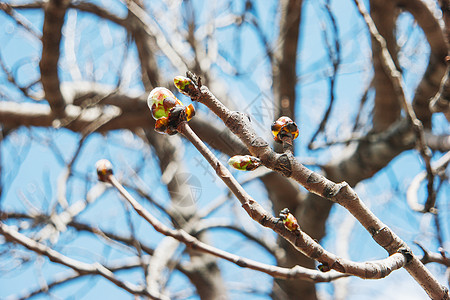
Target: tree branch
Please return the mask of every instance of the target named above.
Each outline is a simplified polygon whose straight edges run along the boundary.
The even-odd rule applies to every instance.
[[[396,92],[396,82],[392,82],[390,71],[384,67],[387,52],[392,59],[392,69],[399,72],[397,57],[398,48],[395,33],[396,21],[399,12],[394,1],[387,2],[378,0],[370,0],[370,15],[373,21],[372,25],[378,29],[377,35],[371,34],[372,40],[372,55],[374,72],[373,85],[376,91],[375,96],[373,114],[373,126],[372,130],[375,132],[382,132],[395,122],[400,117],[401,103]],[[383,44],[378,41],[379,37],[383,38]]]
[[[413,107],[418,119],[422,122],[425,128],[431,128],[431,121],[433,109],[433,104],[430,102],[432,97],[438,92],[441,82],[446,71],[446,63],[445,58],[448,52],[446,43],[444,33],[438,20],[425,1],[417,0],[396,0],[399,6],[409,12],[414,18],[423,31],[430,47],[430,54],[427,69],[415,91],[414,97],[412,103]]]
[[[417,195],[421,182],[427,178],[427,172],[423,171],[414,177],[407,191],[407,200],[408,204],[412,210],[423,213],[428,212],[435,212],[434,203],[431,203],[428,198],[425,205],[419,204],[419,201]],[[433,174],[439,174],[445,170],[450,161],[450,151],[449,151],[437,161],[432,165],[432,170]]]
[[[227,260],[240,266],[263,272],[277,278],[313,280],[330,280],[329,276],[319,276],[323,273],[296,266],[290,269],[267,265],[237,256],[203,243],[182,230],[170,229],[159,221],[135,200],[123,187],[111,173],[106,176],[107,182],[111,183],[132,206],[141,217],[142,217],[159,232],[163,234],[174,238],[189,247]],[[299,236],[283,227],[279,226],[280,224],[276,219],[264,213],[265,219],[260,223],[264,226],[271,228],[284,237],[288,237],[291,242],[297,247],[309,252],[315,253],[317,259],[321,261],[331,268],[334,268],[345,275],[354,275],[359,277],[372,279],[385,277],[392,271],[402,267],[406,262],[406,256],[401,253],[394,254],[383,260],[363,263],[352,262],[338,258],[328,252],[301,231]],[[260,206],[253,199],[251,203],[247,203],[244,207],[247,212],[252,211],[251,218],[263,217],[259,214],[263,211],[262,207],[255,210],[250,207]],[[307,244],[315,246],[313,250],[308,249]],[[322,258],[327,260],[328,262],[322,261]],[[297,239],[297,243],[292,241]],[[239,188],[237,185],[233,188]]]
[[[257,135],[252,126],[248,117],[242,113],[229,111],[209,90],[206,86],[202,86],[199,79],[193,73],[188,73],[190,82],[188,86],[183,92],[189,95],[193,101],[197,101],[205,105],[218,116],[247,147],[252,155],[260,159],[263,165],[286,176],[294,179],[309,191],[341,205],[347,209],[366,229],[372,236],[374,240],[391,254],[396,253],[399,249],[407,247],[405,243],[370,211],[359,198],[352,188],[345,182],[337,184],[303,166],[293,156],[291,152],[280,154],[272,152],[267,142]],[[433,299],[440,299],[449,293],[433,276],[416,257],[412,256],[411,261],[405,265],[406,269]],[[221,168],[210,157],[208,160],[220,177],[225,177],[225,183],[232,181],[227,174],[228,170]],[[249,197],[247,201],[243,203],[246,210],[256,203]],[[245,191],[232,187],[232,192],[239,198],[240,193],[244,196]],[[288,235],[292,244],[296,244],[296,239]],[[249,214],[253,218],[255,213],[250,209]],[[270,220],[256,220],[268,224]]]
[[[62,34],[62,29],[67,8],[70,1],[66,0],[49,0],[44,6],[45,15],[43,28],[42,43],[42,55],[40,63],[41,79],[46,98],[51,108],[53,114],[58,118],[65,117],[65,103],[60,88],[60,83],[58,75],[58,63],[60,55],[60,45]]]
[[[64,265],[72,269],[81,274],[85,274],[100,275],[126,291],[134,295],[140,295],[149,297],[153,299],[160,299],[150,294],[146,291],[130,283],[120,280],[107,268],[99,263],[90,264],[75,260],[63,255],[56,251],[44,245],[37,242],[14,230],[0,221],[0,233],[7,239],[20,244],[32,251],[47,257],[53,262]]]

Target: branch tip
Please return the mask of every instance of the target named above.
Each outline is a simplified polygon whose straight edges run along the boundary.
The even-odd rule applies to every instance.
[[[112,175],[113,175],[113,167],[110,161],[106,159],[102,159],[96,162],[96,169],[98,177],[98,180],[104,182],[109,182],[109,176]]]

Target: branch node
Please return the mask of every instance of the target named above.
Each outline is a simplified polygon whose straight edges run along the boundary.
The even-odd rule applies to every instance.
[[[312,173],[309,175],[307,179],[307,183],[316,183],[320,182],[321,178],[321,177],[318,173],[314,172],[310,172]]]
[[[292,169],[289,156],[287,153],[283,153],[285,154],[282,154],[278,157],[276,162],[276,166],[275,170],[278,171],[287,177],[291,177],[290,176],[292,172]]]
[[[258,137],[256,138],[251,142],[251,146],[254,147],[264,147],[268,146],[268,144],[262,137]]]
[[[413,255],[411,250],[410,249],[406,247],[403,247],[399,249],[398,252],[404,255],[406,259],[406,264],[407,264],[413,259]]]
[[[225,123],[226,126],[235,134],[239,133],[242,129],[242,118],[246,115],[237,111],[233,111],[227,119]]]
[[[197,86],[199,90],[200,89],[202,85],[201,78],[202,77],[198,76],[194,73],[190,71],[187,71],[186,74],[187,77],[193,81],[196,86]]]
[[[317,266],[317,267],[320,271],[326,273],[324,272],[329,272],[331,269],[327,263],[324,263]]]

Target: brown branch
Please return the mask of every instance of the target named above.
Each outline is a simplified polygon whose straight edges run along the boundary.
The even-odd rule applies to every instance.
[[[99,118],[106,122],[98,127],[95,131],[103,132],[116,129],[128,129],[143,126],[147,126],[151,122],[146,114],[137,112],[125,115],[121,115],[121,110],[114,106],[104,107],[96,107],[83,110],[79,107],[72,105],[68,105],[65,109],[66,118],[74,120],[63,126],[75,132],[82,132],[94,124],[98,124]],[[0,117],[3,124],[11,126],[13,128],[23,126],[54,127],[56,119],[49,106],[43,104],[29,103],[19,103],[2,101],[0,104]]]
[[[324,9],[329,19],[331,24],[334,43],[334,47],[328,40],[328,35],[325,27],[322,29],[323,39],[327,49],[329,58],[332,64],[332,73],[330,74],[328,79],[329,83],[329,101],[328,106],[321,120],[317,129],[313,134],[308,144],[308,149],[313,149],[314,142],[319,134],[324,131],[329,117],[332,110],[335,98],[335,92],[337,76],[338,69],[341,62],[341,54],[338,28],[336,23],[336,19],[331,9],[329,1],[324,4]]]
[[[128,282],[122,281],[115,276],[114,273],[99,263],[95,263],[91,264],[78,261],[63,255],[60,253],[42,244],[35,241],[16,231],[0,221],[0,233],[7,239],[20,244],[32,251],[47,257],[54,262],[68,267],[81,274],[99,275],[103,277],[119,287],[132,294],[140,296],[140,295],[149,297],[153,299],[160,299],[150,294],[146,291]]]
[[[0,3],[0,10],[2,10],[12,18],[17,24],[21,26],[34,37],[40,40],[41,38],[41,33],[35,30],[35,29],[31,23],[26,19],[16,12],[12,5],[5,3]]]
[[[434,190],[434,175],[431,166],[431,153],[425,142],[424,131],[422,122],[417,117],[410,103],[406,99],[404,86],[401,73],[397,69],[393,58],[389,52],[386,45],[386,41],[378,31],[376,26],[371,17],[360,0],[354,0],[355,3],[361,15],[364,19],[369,29],[369,31],[373,39],[377,41],[381,50],[381,63],[393,85],[395,94],[399,102],[406,114],[407,119],[409,120],[417,136],[416,145],[424,161],[427,173],[428,185],[427,183],[428,198],[427,202],[433,204],[434,206],[436,194]]]
[[[157,62],[155,58],[155,50],[157,49],[156,42],[156,38],[148,33],[145,29],[147,25],[134,13],[129,9],[126,21],[127,21],[127,26],[129,33],[134,40],[137,48],[141,67],[141,76],[144,87],[148,91],[157,86],[161,79],[159,75]],[[139,9],[139,5],[130,1],[130,5],[132,3]],[[138,11],[144,13],[142,9]]]
[[[126,29],[128,25],[125,19],[121,18],[116,15],[113,14],[108,10],[92,3],[84,1],[71,1],[70,5],[69,3],[69,8],[73,8],[81,11],[90,13],[95,15],[103,19],[109,20],[110,21],[116,24],[125,27]]]
[[[119,92],[111,93],[109,87],[98,86],[84,82],[75,82],[71,84],[63,84],[63,91],[65,102],[74,104],[66,106],[65,112],[66,118],[60,121],[62,126],[75,132],[84,132],[87,128],[91,128],[91,123],[95,123],[102,114],[111,119],[94,130],[98,132],[106,132],[118,129],[154,128],[154,120],[148,117],[148,109],[145,96],[133,97]],[[55,118],[48,105],[36,103],[21,103],[5,101],[0,101],[0,119],[3,125],[13,128],[22,126],[53,127]],[[202,139],[214,148],[230,156],[238,154],[248,154],[246,147],[225,127],[220,123],[216,124],[206,120],[206,116],[202,118],[196,118],[191,121],[193,127]],[[113,118],[116,113],[121,113]]]
[[[450,135],[435,135],[431,132],[427,131],[425,131],[425,140],[427,145],[433,150],[444,152],[450,151]]]
[[[140,21],[143,26],[143,28],[148,35],[155,38],[157,45],[162,52],[169,60],[176,69],[184,71],[188,69],[187,64],[184,59],[172,46],[164,35],[159,29],[155,21],[150,17],[147,14],[141,7],[132,1],[127,1],[127,6],[130,12]]]
[[[141,217],[142,217],[159,232],[167,236],[170,236],[183,243],[188,247],[207,253],[234,263],[239,266],[259,271],[277,278],[310,280],[315,282],[328,281],[340,276],[332,273],[334,275],[328,275],[321,272],[308,269],[298,266],[291,268],[283,268],[261,263],[235,255],[206,244],[200,241],[183,230],[171,229],[163,224],[152,215],[133,198],[123,187],[111,173],[106,177],[107,182],[111,183],[132,206]],[[397,253],[383,260],[363,263],[357,263],[340,260],[334,267],[346,274],[341,274],[341,276],[353,275],[365,278],[380,278],[385,276],[395,269],[401,268],[407,260],[403,254]],[[279,226],[280,224],[276,219],[272,217],[272,223],[269,219],[264,225],[273,229],[279,228],[275,231],[286,236],[290,236],[292,241],[297,236],[283,227]],[[314,243],[324,251],[323,248],[308,237],[310,242]],[[344,268],[348,265],[348,271]],[[328,253],[323,255],[328,255],[333,256]],[[270,223],[274,225],[267,225]]]
[[[397,17],[399,12],[394,1],[370,0],[370,15],[379,33],[379,37],[372,35],[372,54],[374,74],[373,81],[373,85],[375,89],[375,95],[373,113],[373,126],[372,130],[375,132],[382,132],[395,122],[400,117],[401,105],[395,90],[397,88],[392,80],[388,70],[384,67],[385,51],[392,57],[393,69],[398,70],[397,54],[398,50],[395,34],[395,29]],[[376,38],[383,37],[384,44],[380,44]]]
[[[440,89],[431,101],[430,104],[430,110],[433,112],[444,112],[448,120],[450,121],[450,76],[449,55],[444,59],[447,65],[447,69],[440,85]],[[447,0],[440,0],[439,2],[443,16],[445,27],[445,34],[444,34],[447,47],[447,53],[450,53],[450,9],[449,11],[450,2]]]
[[[429,251],[423,247],[420,243],[416,242],[415,243],[416,245],[421,248],[421,249],[424,253],[424,254],[421,260],[424,264],[431,263],[438,263],[449,268],[450,268],[450,258],[446,257],[445,253],[442,249],[441,253],[434,253]]]
[[[215,170],[217,175],[227,186],[233,193],[240,202],[242,206],[250,217],[262,225],[271,229],[290,242],[296,249],[309,257],[318,261],[328,268],[336,270],[340,272],[364,278],[381,278],[388,275],[391,271],[400,268],[405,265],[407,259],[402,255],[392,259],[394,252],[386,260],[392,258],[391,262],[370,264],[353,262],[338,257],[322,248],[318,243],[301,230],[291,231],[280,225],[279,219],[272,216],[265,211],[262,206],[251,197],[242,187],[231,174],[194,133],[186,122],[183,122],[178,125],[178,131],[186,137],[197,149],[205,158]],[[340,184],[341,188],[348,187],[348,185]]]
[[[386,130],[378,134],[371,134],[359,139],[356,147],[352,145],[346,149],[347,153],[327,163],[324,167],[328,178],[337,181],[345,179],[351,186],[355,186],[359,182],[364,179],[372,177],[377,172],[387,165],[390,161],[402,152],[409,149],[413,148],[416,138],[416,136],[411,128],[410,124],[407,120],[403,119],[394,123]]]
[[[71,8],[90,13],[99,17],[110,21],[126,28],[128,23],[124,19],[117,16],[113,14],[109,11],[95,4],[89,2],[83,1],[72,1],[68,4],[68,8]],[[36,1],[31,3],[25,4],[8,4],[11,8],[18,9],[42,9],[45,5],[45,1]]]
[[[278,109],[275,113],[274,120],[281,116],[287,116],[295,120],[295,106],[296,94],[295,90],[297,75],[296,77],[298,40],[299,36],[302,7],[302,0],[285,0],[280,2],[280,12],[281,10],[279,35],[277,43],[278,46],[274,53],[274,62],[272,66],[273,88],[275,105]]]
[[[58,75],[58,63],[60,55],[60,46],[62,34],[62,29],[67,8],[70,1],[66,0],[49,0],[44,6],[45,17],[44,19],[42,41],[42,55],[39,67],[40,65],[41,80],[45,94],[46,99],[48,102],[54,115],[58,118],[64,117],[65,113],[65,103],[60,88],[60,81]]]
[[[274,243],[270,243],[264,239],[257,237],[246,230],[236,225],[230,224],[229,220],[211,219],[204,220],[196,226],[196,232],[197,234],[207,230],[216,229],[229,230],[234,231],[241,234],[250,241],[253,241],[262,247],[272,255],[278,260],[283,259],[281,258],[285,255],[285,251]]]
[[[195,74],[188,73],[191,80],[188,90],[183,91],[190,96],[192,100],[197,101],[205,105],[219,117],[241,140],[248,148],[251,154],[261,160],[262,164],[269,168],[295,180],[309,191],[341,205],[347,209],[366,229],[377,243],[392,254],[407,246],[401,239],[384,224],[368,209],[349,185],[344,182],[337,184],[320,175],[308,169],[297,161],[293,156],[288,153],[279,154],[272,151],[267,142],[257,135],[250,123],[248,116],[236,111],[229,111],[209,90],[206,86],[202,86]],[[442,299],[448,292],[433,276],[416,257],[412,256],[411,261],[405,265],[406,269],[433,299]],[[224,170],[216,165],[214,160],[208,159],[219,176],[224,175],[227,182],[231,182],[227,174],[228,170]],[[246,210],[252,205],[256,205],[252,199],[243,203]],[[246,195],[240,190],[232,187],[232,192],[236,195]],[[295,237],[288,235],[291,242],[295,245]],[[270,223],[269,219],[259,220],[265,224]],[[253,217],[254,212],[250,210],[249,214]]]

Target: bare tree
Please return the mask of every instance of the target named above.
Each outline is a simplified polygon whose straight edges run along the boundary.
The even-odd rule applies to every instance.
[[[197,298],[208,299],[245,298],[255,295],[276,299],[343,299],[373,292],[368,289],[356,290],[362,279],[385,279],[384,294],[399,298],[406,291],[394,289],[396,270],[406,269],[408,284],[433,299],[449,299],[449,260],[445,251],[449,246],[449,185],[447,167],[450,161],[448,57],[449,3],[417,0],[368,1],[368,9],[361,0],[304,2],[297,0],[263,1],[107,1],[101,2],[53,0],[47,1],[0,2],[2,25],[0,56],[0,225],[2,260],[1,282],[33,278],[33,283],[9,285],[1,295],[21,299],[43,294],[60,297],[72,293],[77,296],[92,292],[157,299]],[[77,281],[86,285],[74,292],[63,287],[76,286]],[[228,161],[234,168],[253,172],[231,171],[223,165]],[[320,288],[318,282],[332,282]]]

